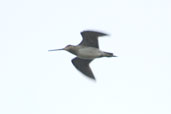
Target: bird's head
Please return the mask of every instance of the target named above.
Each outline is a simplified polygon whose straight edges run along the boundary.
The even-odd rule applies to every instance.
[[[72,45],[68,45],[62,49],[68,51],[72,49],[73,49],[74,46]]]

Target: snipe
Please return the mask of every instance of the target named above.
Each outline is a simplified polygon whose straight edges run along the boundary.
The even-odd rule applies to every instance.
[[[90,67],[89,68],[89,63],[96,58],[105,57],[117,57],[112,53],[106,52],[99,50],[98,37],[105,36],[107,36],[107,34],[101,32],[93,31],[85,31],[81,32],[81,36],[82,34],[83,39],[80,44],[76,45],[77,46],[71,45],[67,45],[65,48],[59,49],[48,50],[50,51],[65,50],[77,56],[73,59],[72,60],[73,65],[81,72],[85,75],[89,77],[90,78],[95,80],[95,77]]]

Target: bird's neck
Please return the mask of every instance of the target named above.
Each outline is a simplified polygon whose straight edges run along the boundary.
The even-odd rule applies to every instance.
[[[72,48],[68,50],[69,52],[75,55],[77,55],[78,49],[78,47],[74,46]]]

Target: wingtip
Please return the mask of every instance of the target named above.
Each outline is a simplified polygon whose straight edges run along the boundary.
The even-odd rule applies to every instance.
[[[95,78],[92,80],[96,82],[96,78]]]
[[[94,34],[98,36],[110,36],[110,35],[106,33],[101,31],[91,30],[85,30],[80,33],[82,34],[87,33]]]
[[[96,78],[94,77],[90,77],[86,75],[85,76],[90,80],[96,82]]]
[[[95,76],[89,77],[88,75],[87,77],[94,81],[96,81],[96,80]]]

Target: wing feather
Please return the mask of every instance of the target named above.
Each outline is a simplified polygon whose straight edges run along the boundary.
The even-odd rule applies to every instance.
[[[81,59],[77,57],[73,59],[72,58],[72,62],[76,69],[77,69],[85,75],[90,78],[95,80],[94,74],[93,73],[90,67],[89,68],[89,64],[92,60],[85,59]]]
[[[98,39],[98,37],[102,36],[106,36],[107,34],[101,32],[93,31],[85,31],[81,32],[81,34],[83,38],[82,42],[78,45],[80,45],[92,47],[99,48]]]

